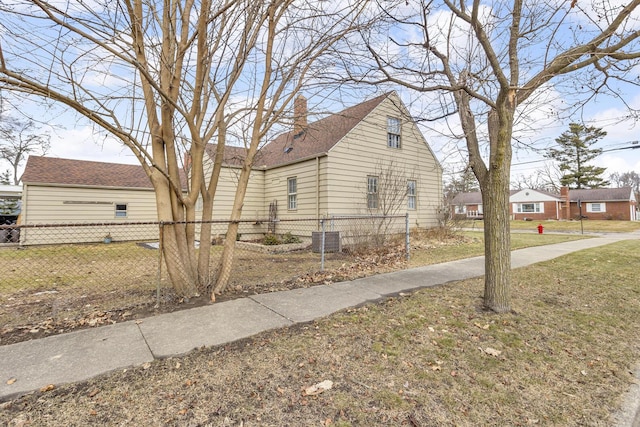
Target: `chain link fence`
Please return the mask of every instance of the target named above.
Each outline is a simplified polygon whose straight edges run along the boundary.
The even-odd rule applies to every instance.
[[[212,243],[206,275],[211,289],[223,267],[222,261],[229,221],[212,221],[207,223],[196,222],[164,223],[155,222],[26,225],[0,225],[0,344],[6,344],[2,334],[20,331],[33,334],[54,333],[79,327],[113,323],[182,307],[186,301],[178,296],[168,273],[167,256],[184,257],[187,250],[195,261],[199,255],[199,241],[189,248],[180,245],[166,234],[174,227],[182,230],[192,226],[197,240],[204,225],[211,228]],[[288,220],[240,221],[231,264],[227,266],[230,273],[227,289],[218,299],[231,298],[351,278],[349,270],[359,263],[381,264],[382,253],[392,252],[395,258],[408,259],[409,237],[407,216],[356,216]]]

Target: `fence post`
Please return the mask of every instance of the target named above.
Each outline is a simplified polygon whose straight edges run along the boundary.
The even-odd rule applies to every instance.
[[[324,219],[321,219],[321,234],[322,232],[321,241],[321,246],[320,250],[321,252],[321,267],[320,271],[322,272],[324,271],[325,255],[325,223]]]
[[[410,239],[409,218],[409,214],[408,211],[405,215],[405,242],[406,260],[409,261],[410,259]]]
[[[163,242],[164,222],[160,221],[159,224],[159,233],[158,256],[157,280],[156,301],[156,308],[159,308],[160,304],[161,292],[161,275],[163,251]]]

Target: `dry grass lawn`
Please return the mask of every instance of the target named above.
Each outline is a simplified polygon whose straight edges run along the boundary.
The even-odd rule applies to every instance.
[[[187,302],[174,297],[166,274],[157,289],[158,251],[147,249],[133,243],[115,243],[110,245],[100,244],[48,246],[0,250],[0,346],[84,327],[97,326],[133,319],[207,303],[209,299],[204,296]],[[256,294],[345,280],[407,267],[404,256],[404,247],[402,243],[388,246],[381,251],[362,254],[356,253],[327,253],[325,265],[326,273],[320,274],[320,256],[307,250],[273,254],[244,250],[237,251],[229,289],[217,299],[221,301]],[[412,233],[411,266],[424,265],[483,254],[482,233],[475,232],[460,234],[432,230]],[[582,236],[513,234],[513,249],[580,238]],[[212,247],[212,259],[220,257],[221,247]]]
[[[512,230],[537,232],[537,225],[542,224],[546,232],[560,232],[581,233],[581,221],[557,221],[553,220],[539,221],[526,221],[518,220],[509,222]],[[582,220],[582,232],[587,233],[628,232],[632,232],[640,230],[640,221],[591,220]],[[483,221],[461,221],[456,223],[456,227],[469,228],[483,230]]]
[[[633,378],[630,371],[637,361],[640,348],[640,286],[636,277],[640,260],[640,241],[635,240],[583,251],[513,272],[513,313],[498,316],[481,310],[482,281],[463,281],[339,313],[316,322],[262,334],[235,344],[199,350],[183,358],[168,359],[46,392],[38,392],[2,405],[0,424],[39,426],[129,425],[178,426],[360,426],[608,426]],[[304,389],[325,380],[333,381],[332,387],[319,395],[307,395]]]

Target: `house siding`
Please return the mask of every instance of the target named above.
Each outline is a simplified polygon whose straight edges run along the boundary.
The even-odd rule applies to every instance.
[[[267,213],[271,203],[277,200],[278,217],[286,219],[315,218],[326,213],[327,207],[327,158],[323,156],[298,163],[267,170],[265,176],[264,202]],[[294,177],[297,181],[297,209],[289,209],[288,202],[288,179]]]
[[[329,196],[327,210],[330,215],[368,214],[366,192],[367,176],[376,174],[380,169],[384,169],[393,163],[394,167],[404,172],[406,179],[417,180],[417,210],[407,210],[406,199],[398,212],[400,214],[409,213],[411,226],[432,227],[438,224],[438,213],[441,206],[442,195],[441,180],[442,171],[440,166],[414,123],[406,119],[407,113],[398,111],[399,99],[386,99],[370,114],[329,151],[327,172],[331,179],[327,188]],[[400,117],[402,121],[400,150],[387,147],[387,117]]]
[[[513,211],[512,216],[514,220],[519,220],[530,219],[536,221],[549,220],[553,220],[558,219],[558,213],[557,208],[559,203],[555,201],[546,201],[542,202],[535,202],[543,204],[543,212],[538,213],[534,212],[526,213],[521,212],[517,212],[517,203],[512,203],[512,207]]]
[[[21,217],[21,225],[62,224],[117,223],[157,221],[155,194],[152,189],[131,189],[47,186],[26,184],[23,196],[23,213]],[[65,230],[57,228],[45,229],[26,228],[21,230],[21,244],[72,243],[102,241],[107,231],[105,227],[97,226],[92,228],[82,227]],[[157,226],[149,227],[142,226],[138,227],[130,227],[108,228],[114,240],[130,240],[157,239]],[[115,204],[127,204],[127,217],[115,217]]]
[[[240,238],[245,240],[254,238],[258,235],[262,235],[264,231],[260,221],[268,215],[268,208],[265,212],[264,203],[264,171],[256,170],[252,170],[249,179],[241,216],[241,220],[246,221],[253,221],[249,223],[244,222],[240,224],[239,229]],[[223,166],[221,169],[213,204],[213,209],[212,220],[229,220],[231,216],[236,192],[241,171],[241,168],[233,166]],[[213,164],[208,158],[204,168],[207,186],[210,180],[211,171]],[[201,218],[201,208],[199,205],[196,214],[196,218]],[[213,235],[212,238],[222,237]]]
[[[213,208],[213,219],[218,220],[228,220],[231,216],[233,206],[241,169],[236,167],[222,167],[214,199]],[[264,175],[263,171],[255,170],[251,172],[244,201],[241,219],[244,220],[265,218],[266,213],[264,207]],[[209,180],[207,177],[207,185]]]
[[[582,215],[588,219],[597,220],[625,220],[627,221],[632,220],[631,215],[631,209],[632,203],[628,201],[609,201],[603,202],[606,206],[606,212],[587,212],[587,203],[599,203],[596,201],[582,201]],[[570,205],[570,219],[580,219],[580,209],[577,203],[572,202]]]
[[[28,206],[22,218],[23,224],[83,223],[92,222],[119,222],[142,221],[155,221],[157,216],[154,190],[148,189],[116,189],[44,186],[28,185],[24,199],[24,203]],[[127,217],[115,217],[115,204],[127,204]]]

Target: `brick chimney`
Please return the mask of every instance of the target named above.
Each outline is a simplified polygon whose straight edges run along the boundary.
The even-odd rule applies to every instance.
[[[294,101],[294,135],[298,135],[305,131],[307,127],[307,101],[305,97],[299,94]]]
[[[561,207],[562,213],[560,217],[567,220],[571,218],[570,213],[570,207],[569,188],[566,186],[562,186],[560,189]]]

